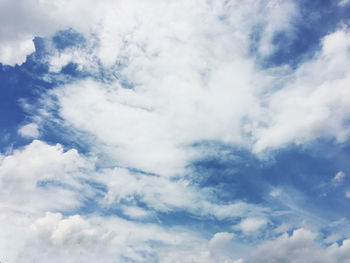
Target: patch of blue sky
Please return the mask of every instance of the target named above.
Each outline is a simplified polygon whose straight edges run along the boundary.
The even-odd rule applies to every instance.
[[[1,91],[0,102],[0,138],[0,146],[2,152],[8,145],[22,145],[27,142],[16,133],[20,125],[24,124],[30,120],[27,115],[21,104],[21,101],[26,101],[30,103],[34,103],[43,91],[52,88],[53,84],[43,80],[41,76],[47,73],[48,69],[46,65],[37,61],[37,57],[41,56],[39,47],[39,51],[29,56],[24,64],[20,66],[11,67],[0,64],[0,87]],[[40,45],[40,40],[36,39],[36,44]]]
[[[27,144],[31,139],[21,137],[17,132],[20,126],[32,122],[31,117],[37,113],[35,107],[29,111],[25,110],[23,104],[37,105],[43,94],[48,90],[63,84],[69,83],[84,78],[93,77],[87,72],[78,71],[76,63],[70,63],[63,67],[59,73],[51,73],[45,58],[50,54],[47,39],[35,38],[34,41],[36,51],[32,54],[28,56],[26,62],[19,66],[11,67],[0,64],[0,87],[1,91],[0,102],[0,145],[2,153],[11,146],[15,148]],[[87,153],[87,145],[77,139],[79,135],[72,139],[72,131],[68,129],[48,120],[45,124],[45,128],[41,138],[49,143],[54,144],[59,143],[77,148],[80,152]],[[82,36],[70,30],[58,32],[53,39],[59,49],[67,48],[80,43],[82,41]],[[51,109],[51,114],[58,120],[57,109]],[[71,41],[70,37],[74,38]]]
[[[318,141],[306,147],[291,146],[276,153],[273,160],[261,160],[247,152],[237,154],[233,149],[231,154],[240,158],[216,158],[201,160],[193,165],[193,170],[199,179],[198,184],[202,187],[213,187],[216,198],[222,202],[231,202],[236,199],[265,206],[277,211],[282,210],[288,212],[288,217],[299,218],[298,209],[307,211],[314,216],[321,218],[329,222],[350,216],[348,200],[344,194],[349,185],[348,179],[344,180],[341,185],[336,186],[332,185],[332,180],[338,171],[348,172],[350,168],[348,163],[349,153],[348,149],[335,144],[331,141]],[[322,151],[318,149],[328,149]]]
[[[78,47],[84,47],[86,43],[86,41],[83,35],[77,32],[72,29],[68,29],[66,30],[61,30],[57,32],[56,33],[53,37],[52,40],[55,46],[58,50],[63,50],[67,48]]]
[[[99,66],[99,72],[92,74],[87,71],[78,70],[78,63],[71,62],[63,66],[59,73],[49,72],[49,66],[46,58],[51,55],[51,49],[50,40],[58,51],[62,51],[68,48],[84,48],[85,44],[85,40],[82,35],[70,29],[66,30],[58,31],[52,39],[45,39],[37,37],[33,40],[35,47],[35,52],[27,57],[26,62],[19,66],[11,67],[0,64],[1,68],[1,86],[7,87],[2,96],[3,101],[13,104],[11,100],[21,98],[27,99],[39,97],[40,92],[47,89],[76,81],[79,79],[92,78],[104,82],[109,82],[116,79],[120,79],[124,88],[132,88],[133,85],[122,78],[118,72],[113,72],[112,76],[105,69],[101,63],[97,62]],[[118,63],[118,67],[123,68],[122,64]],[[11,98],[5,97],[12,93]]]

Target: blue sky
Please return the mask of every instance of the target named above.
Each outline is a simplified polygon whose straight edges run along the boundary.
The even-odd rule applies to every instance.
[[[349,119],[350,115],[350,1],[289,1],[269,0],[249,1],[125,1],[48,1],[30,0],[16,2],[5,0],[0,2],[0,210],[0,261],[9,262],[229,262],[237,263],[284,262],[348,262],[350,258],[350,163]]]

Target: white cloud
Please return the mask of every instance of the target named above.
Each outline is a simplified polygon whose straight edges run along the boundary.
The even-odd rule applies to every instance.
[[[339,142],[345,141],[349,135],[349,127],[344,124],[350,113],[349,92],[347,88],[350,82],[349,62],[350,54],[349,50],[350,44],[350,33],[345,30],[340,30],[324,37],[322,44],[322,49],[310,60],[300,65],[297,69],[290,77],[290,81],[286,83],[285,87],[275,92],[267,99],[268,107],[266,108],[264,120],[265,126],[258,127],[255,131],[256,143],[254,147],[256,153],[268,148],[277,148],[282,147],[289,143],[304,144],[321,137],[326,138],[334,138]]]
[[[318,263],[343,263],[350,262],[350,254],[349,252],[350,240],[344,240],[341,245],[335,243],[325,248],[319,247],[315,241],[316,235],[305,229],[299,229],[294,231],[292,235],[284,234],[275,240],[267,241],[263,242],[248,258],[241,261],[245,263],[255,262],[253,263],[268,262],[284,262],[295,263],[299,262]]]
[[[116,168],[112,170],[105,170],[97,175],[96,180],[107,187],[107,191],[101,202],[101,206],[112,207],[119,203],[127,202],[132,203],[136,200],[140,200],[150,208],[159,212],[186,211],[191,214],[208,217],[214,217],[218,219],[233,218],[244,215],[258,215],[263,214],[267,211],[265,208],[238,201],[228,204],[216,204],[211,201],[211,196],[210,189],[200,189],[190,184],[190,181],[181,179],[179,180],[174,180],[162,177],[132,172],[121,168]]]
[[[254,263],[267,262],[291,262],[345,263],[350,260],[349,245],[349,240],[344,240],[339,246],[336,242],[328,246],[320,246],[315,240],[317,236],[313,233],[305,229],[295,230],[292,235],[284,234],[273,240],[264,240],[257,248],[249,247],[240,248],[245,250],[247,256],[237,260],[237,254],[230,253],[238,244],[234,243],[234,234],[225,232],[216,233],[210,240],[203,239],[187,229],[163,227],[157,225],[131,222],[114,216],[106,217],[93,216],[87,217],[76,215],[66,217],[59,213],[46,213],[43,217],[33,218],[16,215],[11,215],[12,221],[5,226],[12,231],[11,247],[5,251],[6,246],[2,246],[0,241],[0,251],[3,258],[10,262],[34,261],[45,262],[75,262],[83,260],[87,262],[95,262],[99,260],[106,262],[130,262],[146,262],[181,262],[203,263],[226,262]],[[150,245],[158,242],[158,246]]]
[[[190,2],[184,1],[173,2],[156,0],[145,2],[118,0],[120,1],[105,0],[97,2],[90,0],[86,1],[78,0],[73,2],[64,0],[54,2],[46,0],[33,0],[14,2],[10,0],[2,0],[0,4],[0,14],[1,20],[0,33],[0,48],[5,51],[0,58],[2,63],[10,65],[20,64],[24,62],[27,55],[34,51],[33,37],[50,37],[58,30],[71,28],[86,35],[93,35],[98,38],[99,44],[96,51],[96,56],[100,59],[104,66],[111,66],[121,57],[126,57],[124,53],[132,51],[135,56],[141,55],[139,48],[143,46],[150,51],[157,52],[157,49],[166,47],[167,37],[183,41],[187,41],[206,27],[200,24],[204,21],[213,29],[220,24],[219,18],[224,15],[227,21],[232,28],[234,34],[242,39],[247,38],[246,32],[253,30],[254,26],[260,25],[263,31],[262,38],[259,44],[259,49],[262,54],[270,54],[274,50],[273,38],[276,33],[283,32],[292,32],[293,24],[297,9],[293,1],[280,1],[276,0],[264,1],[248,1],[244,3],[219,1],[209,2],[198,0]],[[19,18],[15,20],[11,19],[14,14]],[[215,36],[216,32],[211,30],[210,34]],[[29,48],[13,48],[25,46]],[[131,43],[129,47],[124,43]],[[247,20],[248,15],[251,19]]]
[[[256,106],[252,84],[256,82],[263,82],[255,72],[253,63],[243,55],[247,52],[246,40],[248,36],[243,34],[244,28],[234,27],[238,32],[231,32],[232,28],[216,17],[226,9],[218,3],[211,3],[215,8],[202,2],[157,2],[156,7],[147,2],[138,3],[136,7],[131,1],[120,1],[105,14],[96,33],[100,43],[93,52],[102,63],[106,74],[118,73],[122,78],[135,85],[133,90],[124,88],[117,82],[107,85],[91,81],[85,81],[64,87],[58,92],[58,96],[61,116],[66,120],[68,125],[96,136],[98,145],[108,145],[108,149],[102,150],[113,152],[122,166],[130,166],[150,172],[176,175],[184,172],[183,169],[189,161],[197,156],[187,145],[201,140],[222,140],[229,143],[244,142],[240,125],[245,116],[255,114]],[[249,5],[240,5],[229,8],[230,25],[245,20],[244,14],[253,12]],[[51,59],[52,70],[57,71],[75,56],[75,51],[69,54],[61,54],[58,59]],[[91,63],[90,59],[78,62],[89,69]],[[114,66],[117,61],[124,65],[119,69]],[[76,109],[77,103],[84,112]],[[248,24],[247,31],[254,25]],[[233,76],[238,71],[239,78]],[[240,15],[233,13],[235,9]]]
[[[77,214],[73,216],[65,217],[59,213],[47,212],[45,217],[39,217],[45,211],[67,211],[79,207],[84,198],[88,197],[90,189],[80,180],[89,179],[94,175],[94,179],[101,182],[114,174],[106,172],[105,179],[102,171],[97,173],[93,169],[93,161],[80,156],[75,150],[64,151],[60,145],[50,146],[43,142],[35,140],[30,144],[6,156],[1,156],[0,168],[1,210],[1,215],[0,219],[3,236],[0,240],[0,252],[2,259],[8,262],[20,262],[24,260],[28,261],[75,262],[82,259],[86,262],[95,262],[102,259],[106,262],[113,262],[118,258],[120,262],[126,262],[129,258],[136,262],[153,261],[157,257],[163,262],[169,262],[169,253],[174,259],[184,254],[188,258],[183,262],[199,256],[192,251],[197,251],[203,255],[203,260],[214,262],[208,248],[208,241],[200,237],[196,233],[183,229],[170,229],[152,224],[135,223],[115,217],[84,217]],[[254,209],[244,204],[239,204],[224,206],[217,205],[207,202],[183,181],[173,182],[158,177],[150,176],[137,182],[138,175],[128,175],[122,170],[114,175],[122,180],[119,185],[113,178],[107,181],[107,186],[115,192],[116,198],[131,199],[141,194],[147,204],[155,209],[170,211],[174,208],[185,209],[188,205],[193,212],[211,214],[221,217],[234,216]],[[122,212],[132,218],[140,219],[152,215],[152,212],[136,207],[117,204],[122,207]],[[40,186],[40,182],[54,182],[58,185]],[[148,242],[157,242],[160,246],[151,246]],[[193,201],[198,203],[191,206]],[[62,189],[59,185],[66,185]]]
[[[155,162],[136,156],[144,151],[141,147],[155,150],[148,158],[159,159],[160,169],[165,169],[170,159],[173,163],[171,169],[180,172],[185,163],[196,155],[183,148],[186,144],[204,140],[219,140],[230,143],[251,144],[244,137],[252,133],[255,140],[254,151],[260,152],[268,148],[278,148],[290,143],[304,143],[319,137],[334,137],[340,142],[346,140],[350,131],[342,124],[349,112],[347,105],[348,62],[349,33],[344,29],[324,37],[322,51],[311,60],[301,65],[292,75],[279,74],[278,79],[291,79],[279,91],[270,93],[262,102],[258,95],[266,92],[271,74],[256,69],[253,59],[248,56],[249,36],[259,24],[263,36],[258,43],[261,54],[269,54],[274,51],[273,39],[276,34],[282,32],[293,36],[293,20],[297,15],[297,6],[291,1],[258,1],[241,3],[216,1],[209,3],[201,1],[190,2],[180,0],[176,3],[155,1],[138,3],[131,1],[102,1],[97,5],[92,1],[76,2],[63,1],[55,2],[31,0],[30,4],[22,2],[15,8],[22,18],[14,22],[4,13],[2,17],[5,26],[1,27],[3,42],[14,41],[21,43],[36,35],[49,36],[58,30],[70,27],[86,35],[87,39],[98,43],[84,52],[76,49],[68,50],[51,58],[51,70],[57,71],[71,60],[78,63],[81,69],[91,69],[92,64],[101,62],[106,72],[114,75],[116,62],[123,63],[123,68],[119,70],[122,77],[135,85],[131,106],[138,99],[137,107],[146,105],[149,112],[145,114],[142,109],[132,113],[130,109],[121,106],[117,109],[145,120],[132,130],[135,143],[117,147],[125,150],[115,154],[124,156],[127,167],[131,154],[143,170],[154,170]],[[100,137],[105,134],[97,129],[92,130],[85,126],[82,119],[80,128]],[[14,10],[13,1],[2,1],[2,10]],[[112,123],[118,123],[122,115],[115,115],[102,118]],[[161,134],[158,145],[149,145]],[[107,113],[101,108],[96,117]],[[102,140],[111,141],[111,136],[103,136]],[[74,121],[71,116],[65,115],[66,121]],[[261,111],[260,105],[269,105]],[[116,107],[114,100],[110,107]]]
[[[209,247],[212,249],[218,249],[225,248],[234,237],[234,235],[233,233],[223,232],[218,232],[220,233],[216,233],[209,242]]]
[[[0,63],[2,63],[6,65],[15,66],[16,64],[20,65],[26,61],[26,56],[34,52],[35,50],[34,44],[31,37],[28,39],[24,39],[20,41],[9,41],[4,43],[0,43]]]
[[[0,221],[13,235],[10,240],[0,239],[0,253],[5,261],[12,262],[31,261],[74,262],[82,258],[87,262],[94,262],[102,258],[106,262],[113,262],[117,257],[122,262],[132,259],[136,262],[152,261],[157,257],[163,262],[175,262],[180,259],[184,262],[213,262],[229,259],[229,254],[216,253],[234,234],[225,233],[216,234],[210,242],[198,234],[185,229],[172,229],[151,224],[136,223],[115,217],[83,216],[78,214],[66,217],[54,211],[77,211],[85,199],[93,194],[92,189],[83,181],[87,179],[106,186],[107,191],[100,205],[108,208],[119,207],[123,213],[132,219],[154,218],[158,212],[186,211],[195,215],[219,219],[233,218],[244,215],[265,213],[264,209],[241,202],[223,205],[211,202],[209,190],[196,188],[184,179],[175,180],[158,176],[132,172],[122,168],[94,170],[94,159],[86,158],[73,149],[66,151],[58,144],[52,146],[35,139],[31,144],[1,157],[0,166],[1,214]],[[149,209],[143,209],[132,204],[135,198],[144,203]],[[39,215],[48,210],[44,218]],[[4,238],[8,238],[8,234],[4,229]],[[147,243],[157,242],[157,247]],[[70,259],[65,259],[68,253]]]
[[[148,211],[139,207],[135,206],[123,206],[122,211],[123,209],[123,214],[129,216],[130,218],[134,218],[137,219],[149,217],[153,215],[155,215],[150,211]]]
[[[34,45],[32,41],[35,37],[50,37],[56,33],[56,31],[70,28],[72,27],[82,33],[89,34],[93,25],[97,24],[98,20],[97,12],[103,14],[103,9],[109,1],[102,1],[97,3],[90,0],[86,1],[78,0],[73,2],[65,0],[58,1],[38,0],[15,1],[7,0],[2,0],[0,3],[0,63],[13,66],[16,64],[20,65],[26,61],[26,56],[35,51]],[[18,19],[13,19],[14,16]]]
[[[335,184],[338,184],[342,182],[343,182],[344,179],[346,175],[343,171],[338,171],[340,172],[337,172],[333,179],[332,178],[332,182]]]
[[[277,0],[275,1],[270,1],[266,3],[262,3],[270,10],[266,14],[266,24],[265,28],[261,31],[261,39],[258,48],[259,52],[263,55],[269,55],[273,53],[276,48],[273,43],[273,39],[276,33],[285,32],[291,39],[293,36],[293,28],[292,21],[296,21],[298,18],[298,11],[295,5],[292,1],[287,1],[282,4],[282,1]]]
[[[38,138],[40,135],[39,129],[37,124],[33,123],[29,123],[19,128],[18,133],[22,136],[28,138]]]
[[[31,35],[51,35],[58,29],[71,26],[76,30],[85,33],[90,43],[96,38],[98,43],[92,52],[89,46],[86,54],[76,49],[67,50],[50,58],[51,70],[57,72],[70,61],[78,63],[81,69],[87,69],[99,59],[107,70],[117,70],[114,66],[117,61],[127,64],[120,74],[129,81],[136,84],[135,94],[121,90],[117,97],[126,96],[128,106],[141,107],[137,111],[111,101],[110,108],[122,111],[120,115],[110,114],[102,109],[94,112],[91,121],[94,130],[84,124],[87,120],[84,115],[75,117],[81,119],[80,124],[69,115],[69,99],[76,101],[77,97],[65,98],[64,109],[66,120],[79,128],[95,135],[106,144],[112,143],[120,150],[116,154],[127,160],[119,160],[124,165],[152,171],[169,169],[174,173],[181,172],[187,161],[197,155],[184,146],[197,141],[219,139],[231,143],[244,143],[240,127],[243,119],[255,115],[259,104],[254,95],[255,91],[252,87],[257,83],[264,83],[251,60],[247,58],[249,34],[256,25],[262,25],[265,31],[262,45],[273,49],[272,39],[276,33],[290,30],[291,26],[290,21],[295,15],[296,8],[291,1],[269,1],[267,6],[264,2],[230,3],[198,1],[194,2],[182,1],[176,3],[159,1],[136,3],[132,1],[104,1],[96,5],[89,1],[80,6],[78,2],[61,1],[58,5],[50,2],[33,0],[28,5],[36,9],[26,13],[22,20],[31,22],[25,26],[18,20],[15,25],[6,21],[18,31],[32,29]],[[90,84],[92,93],[103,92],[105,88],[91,83],[77,83],[78,86]],[[93,122],[102,115],[106,115],[97,126]],[[130,128],[127,133],[132,133],[125,139],[125,128],[127,123]],[[106,130],[119,130],[112,135],[106,134]],[[153,153],[144,155],[145,149],[153,149]],[[11,2],[5,1],[3,5],[11,9]],[[18,11],[25,10],[26,5],[22,2]],[[39,23],[40,27],[34,29],[34,23]],[[141,106],[146,106],[148,113],[143,111]],[[104,103],[103,98],[100,102],[90,101],[92,103]],[[219,16],[226,16],[225,20],[220,20]],[[98,127],[107,127],[103,132]],[[89,36],[87,32],[92,32],[94,37]],[[247,21],[246,16],[253,18]],[[106,97],[111,94],[101,94]],[[76,96],[82,95],[77,91]]]
[[[271,33],[263,35],[269,39],[282,30],[294,34],[289,20],[296,15],[297,7],[290,2],[270,1],[267,9],[263,3],[254,5],[230,3],[226,6],[218,1],[208,4],[198,1],[198,7],[193,8],[192,3],[161,3],[155,8],[149,3],[140,3],[136,8],[133,2],[121,1],[112,6],[96,26],[94,38],[87,38],[96,44],[84,49],[70,49],[51,57],[51,69],[56,72],[70,61],[78,63],[81,69],[90,70],[98,69],[97,65],[100,61],[104,66],[104,74],[110,77],[119,76],[114,82],[102,83],[96,80],[86,80],[60,87],[54,93],[58,101],[59,112],[67,126],[89,134],[95,141],[89,141],[112,159],[118,159],[119,166],[136,168],[145,171],[170,176],[176,176],[186,173],[185,167],[195,159],[203,157],[202,153],[192,147],[195,142],[214,141],[251,148],[258,154],[267,149],[283,147],[291,143],[304,144],[320,137],[335,137],[340,143],[348,138],[348,129],[343,123],[349,114],[348,97],[346,86],[349,81],[348,60],[349,35],[346,30],[340,30],[325,37],[322,43],[322,50],[312,59],[300,65],[295,71],[282,69],[264,70],[257,68],[253,57],[248,56],[249,34],[257,23]],[[123,17],[122,22],[115,24],[114,17]],[[247,16],[255,18],[245,23]],[[271,46],[271,40],[261,40]],[[225,14],[226,20],[217,19]],[[123,67],[116,67],[117,61]],[[132,89],[125,83],[132,85]]]
[[[15,150],[12,154],[5,156],[1,156],[0,165],[0,187],[1,207],[23,213],[36,213],[50,209],[68,209],[73,208],[79,205],[81,201],[82,195],[87,194],[84,190],[86,186],[80,184],[77,180],[87,178],[83,171],[85,169],[90,169],[90,164],[83,158],[74,149],[64,152],[61,145],[50,146],[43,142],[35,140],[30,144],[19,150]]]
[[[20,247],[24,246],[25,241],[28,237],[28,226],[30,222],[26,216],[13,215],[1,207],[0,226],[1,235],[0,240],[0,248],[1,260],[7,262],[16,262],[15,260]]]
[[[266,227],[268,222],[265,218],[247,218],[243,220],[242,220],[236,228],[242,231],[246,234],[254,233]]]
[[[342,7],[346,6],[350,1],[348,0],[340,0],[338,3],[339,6]]]
[[[20,262],[24,261],[31,262],[76,262],[80,261],[89,262],[103,261],[104,262],[146,262],[154,262],[158,259],[162,262],[169,262],[166,252],[175,253],[190,251],[190,248],[195,249],[205,248],[207,241],[199,237],[194,233],[180,228],[174,229],[162,227],[152,224],[135,223],[116,217],[84,217],[77,215],[66,217],[59,213],[47,213],[44,217],[37,218],[31,222],[28,222],[29,226],[26,231],[27,236],[23,244],[17,247],[13,247],[12,250],[17,250],[14,262]],[[157,242],[161,246],[155,246],[151,243]]]
[[[80,207],[85,198],[89,198],[92,190],[83,180],[93,180],[106,186],[107,191],[100,205],[108,208],[119,207],[125,215],[133,219],[156,218],[156,212],[186,211],[192,214],[221,220],[245,215],[266,213],[264,209],[241,202],[226,205],[213,203],[210,199],[210,191],[192,186],[184,179],[175,180],[158,176],[132,172],[122,168],[94,170],[94,160],[81,156],[74,148],[65,152],[60,144],[52,146],[35,139],[31,144],[0,158],[0,194],[1,226],[12,231],[11,239],[7,240],[9,233],[3,229],[3,238],[0,238],[0,253],[5,261],[12,262],[30,261],[73,262],[83,259],[87,262],[94,262],[99,259],[105,262],[114,262],[117,257],[121,263],[130,259],[136,262],[153,261],[156,257],[163,262],[176,262],[175,259],[184,262],[215,262],[230,259],[230,254],[223,248],[234,236],[230,233],[217,233],[210,242],[195,232],[186,229],[162,227],[161,225],[138,223],[112,216],[108,217],[75,215],[67,217],[54,211],[73,211]],[[145,209],[133,205],[135,198],[144,203],[149,208]],[[47,210],[45,218],[40,216]],[[157,246],[149,245],[156,242]]]

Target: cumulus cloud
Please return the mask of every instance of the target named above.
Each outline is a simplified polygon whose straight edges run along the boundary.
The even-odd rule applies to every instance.
[[[97,22],[97,18],[96,14],[99,10],[101,13],[104,6],[93,1],[75,1],[73,2],[64,0],[58,2],[35,0],[21,1],[1,0],[0,5],[0,63],[7,65],[13,66],[17,64],[20,65],[26,61],[26,56],[34,52],[35,48],[32,40],[36,37],[51,37],[59,30],[67,29],[72,27],[84,34],[89,34],[91,26]],[[88,17],[91,24],[85,23]],[[15,15],[16,19],[12,19]]]
[[[4,237],[9,237],[7,229],[11,231],[11,240],[0,239],[0,252],[4,260],[10,262],[33,261],[74,262],[83,259],[87,262],[94,262],[102,259],[106,262],[114,262],[117,257],[120,262],[141,262],[148,261],[175,262],[179,259],[183,262],[214,262],[230,259],[230,254],[225,248],[234,236],[232,233],[218,233],[209,241],[199,234],[184,228],[175,228],[132,221],[147,218],[154,218],[158,212],[170,213],[176,211],[183,211],[207,218],[228,219],[250,214],[254,215],[265,213],[265,209],[241,202],[226,204],[217,204],[210,200],[210,192],[190,185],[189,180],[172,180],[162,177],[129,171],[121,168],[95,170],[94,160],[81,155],[74,149],[64,151],[61,145],[49,145],[36,139],[28,145],[1,157],[0,165],[1,213],[0,222],[2,222]],[[103,217],[96,215],[85,216],[79,214],[64,216],[56,211],[76,211],[95,192],[87,182],[87,179],[106,187],[106,193],[100,192],[101,199],[95,199],[101,207],[110,208],[119,207],[124,215],[128,217],[130,221],[114,216]],[[136,200],[143,202],[146,208],[141,208],[135,205]],[[153,246],[154,242],[161,245]]]
[[[1,43],[0,48],[0,62],[3,64],[13,66],[17,64],[20,65],[26,61],[26,56],[34,52],[35,50],[34,44],[31,38],[27,39],[24,39],[20,41],[6,41],[5,43]]]
[[[128,221],[115,216],[104,217],[94,216],[84,217],[79,215],[65,216],[59,213],[48,213],[35,219],[27,217],[13,215],[10,225],[7,220],[7,228],[12,232],[12,237],[9,241],[13,246],[8,250],[0,244],[0,249],[3,258],[10,262],[35,261],[44,262],[48,260],[52,262],[76,262],[83,259],[85,263],[100,260],[113,263],[117,258],[119,262],[158,262],[203,262],[207,263],[222,262],[238,262],[242,263],[257,262],[299,262],[344,263],[350,261],[349,246],[349,240],[343,240],[340,245],[336,243],[326,246],[321,246],[316,241],[317,235],[305,229],[297,229],[290,235],[285,233],[273,240],[264,240],[257,248],[249,247],[249,257],[239,259],[229,251],[239,244],[232,243],[235,237],[233,233],[221,232],[217,233],[209,240],[204,239],[193,232],[180,228],[163,227],[153,224],[137,223]],[[154,242],[162,245],[153,247]]]
[[[82,170],[91,168],[87,160],[80,156],[76,150],[72,149],[65,152],[60,144],[52,146],[40,141],[36,140],[22,149],[16,150],[10,155],[1,156],[0,163],[0,171],[1,205],[2,209],[14,211],[21,213],[36,213],[48,210],[64,209],[65,210],[79,206],[84,194],[84,186],[77,181],[87,177]]]
[[[244,215],[265,213],[265,209],[242,202],[227,204],[215,204],[210,198],[210,191],[192,186],[185,179],[177,180],[137,172],[133,172],[120,168],[99,170],[94,168],[94,160],[81,155],[74,149],[64,151],[61,145],[49,145],[37,139],[28,145],[2,156],[0,161],[1,215],[0,220],[2,227],[11,230],[12,235],[10,240],[0,239],[0,251],[4,260],[10,262],[33,261],[74,262],[83,258],[86,262],[93,262],[102,258],[106,262],[113,262],[118,257],[120,262],[143,262],[147,260],[155,263],[157,258],[163,262],[175,262],[180,259],[184,262],[215,262],[230,258],[224,248],[234,236],[232,233],[218,233],[209,241],[198,234],[189,230],[158,226],[154,224],[137,223],[131,220],[156,217],[157,212],[170,213],[176,211],[183,211],[207,218],[226,219],[234,218]],[[93,187],[85,182],[88,180],[106,187],[106,193],[100,191],[101,199],[94,199],[100,206],[108,209],[118,207],[131,221],[112,216],[107,217],[75,215],[65,216],[56,211],[79,211],[85,200],[94,194]],[[142,209],[134,204],[136,200],[143,202],[146,207]],[[152,242],[157,242],[162,245],[152,246]],[[9,234],[4,230],[4,237]],[[45,217],[40,216],[46,211]],[[222,248],[223,252],[218,253]]]
[[[336,243],[322,249],[315,241],[315,234],[305,229],[296,229],[292,235],[284,234],[275,240],[266,241],[257,248],[248,259],[242,260],[240,261],[247,263],[252,262],[256,263],[263,262],[288,262],[292,263],[297,262],[340,263],[350,262],[349,244],[350,244],[349,240],[344,240],[340,246]]]
[[[79,215],[65,216],[59,213],[52,213],[48,212],[43,216],[33,219],[24,216],[22,222],[13,222],[10,224],[13,231],[13,238],[21,238],[21,242],[13,243],[14,246],[7,251],[0,248],[3,260],[8,260],[8,262],[20,262],[24,261],[33,262],[77,262],[82,260],[85,262],[94,262],[98,261],[109,262],[146,262],[156,262],[159,260],[162,262],[169,262],[165,252],[170,249],[171,253],[190,251],[190,244],[194,248],[206,247],[207,241],[197,236],[194,232],[179,228],[175,229],[163,227],[151,224],[134,223],[114,216],[108,217],[83,217]],[[152,246],[156,242],[162,246]],[[19,217],[11,216],[18,221]]]

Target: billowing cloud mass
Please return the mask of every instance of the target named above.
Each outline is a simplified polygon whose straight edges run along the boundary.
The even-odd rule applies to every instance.
[[[42,212],[59,209],[69,209],[79,205],[81,198],[85,198],[83,191],[88,190],[78,181],[87,177],[84,171],[90,169],[90,165],[88,161],[80,156],[77,151],[73,149],[65,152],[59,144],[51,146],[41,141],[34,140],[31,144],[27,145],[24,149],[14,151],[13,153],[6,156],[1,156],[0,167],[1,178],[0,182],[2,190],[1,193],[1,203],[4,208],[19,212],[34,213]],[[60,198],[56,199],[58,195]]]
[[[303,229],[296,229],[292,235],[284,234],[275,240],[271,241],[267,241],[259,246],[255,252],[246,260],[241,260],[237,262],[257,262],[255,263],[264,262],[320,262],[324,263],[333,262],[349,262],[349,247],[350,243],[349,240],[344,240],[340,245],[336,243],[333,244],[324,249],[319,248],[315,242],[316,236],[310,231]]]
[[[10,97],[12,103],[4,102],[0,112],[10,109],[0,124],[3,131],[0,146],[0,262],[7,262],[234,262],[238,263],[263,262],[329,262],[343,263],[350,262],[350,236],[347,205],[349,194],[348,179],[350,96],[350,32],[348,28],[347,1],[309,5],[307,1],[253,0],[242,1],[204,0],[96,1],[0,0],[0,76],[5,100]],[[335,15],[330,19],[328,10],[333,10]]]

